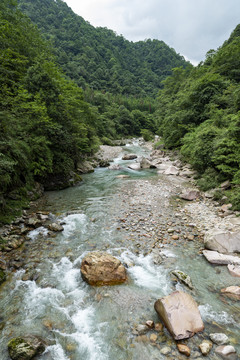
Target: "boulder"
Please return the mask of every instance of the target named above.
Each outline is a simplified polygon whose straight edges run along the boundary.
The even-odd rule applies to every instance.
[[[221,253],[225,253],[240,252],[240,231],[235,231],[233,232],[215,229],[208,231],[205,235],[204,240],[204,244],[207,249],[217,251]]]
[[[205,328],[199,311],[198,306],[194,299],[188,294],[181,291],[176,291],[171,294],[162,298],[158,299],[155,303],[154,307],[159,316],[175,340],[179,340],[191,337],[196,333],[201,331]]]
[[[184,271],[177,270],[173,270],[175,271],[170,272],[177,277],[180,281],[191,289],[193,289],[193,287],[190,276],[183,272]]]
[[[135,154],[127,154],[123,156],[122,159],[123,160],[132,160],[137,158],[137,155]]]
[[[135,163],[128,165],[128,169],[129,168],[133,170],[136,170],[137,171],[141,169],[141,167],[140,163]]]
[[[40,354],[44,352],[46,346],[42,339],[32,335],[26,335],[28,336],[19,337],[11,339],[8,344],[8,349],[11,359],[16,360],[30,360],[34,358],[35,356]]]
[[[164,174],[169,175],[179,175],[179,169],[176,167],[171,165],[171,166],[168,167],[164,172]]]
[[[233,264],[240,265],[240,257],[232,255],[228,255],[219,253],[216,251],[205,250],[204,249],[203,254],[208,261],[213,264],[224,265]]]
[[[123,175],[125,174],[121,175],[117,175],[116,178],[122,179],[129,178],[131,177],[128,175]]]
[[[144,169],[155,168],[157,167],[153,164],[147,159],[143,157],[140,162],[141,169]]]
[[[95,251],[97,252],[92,252],[86,255],[83,259],[81,265],[81,273],[82,277],[88,284],[97,286],[110,285],[120,284],[126,281],[127,279],[126,269],[125,268],[118,259],[107,253],[101,252]]]
[[[240,266],[230,264],[227,266],[230,273],[233,277],[240,277]]]
[[[240,300],[240,287],[238,286],[229,286],[229,287],[222,289],[221,288],[221,293],[227,296],[237,300]]]
[[[58,232],[65,230],[64,229],[62,225],[58,223],[52,223],[48,225],[48,229],[51,231]]]
[[[223,333],[211,333],[209,336],[212,342],[218,345],[225,345],[229,343],[229,339],[228,336]]]
[[[236,351],[234,347],[230,345],[220,345],[222,346],[218,346],[215,350],[215,353],[219,355],[224,359],[234,360],[237,359],[237,355]]]
[[[187,191],[181,194],[180,197],[181,198],[185,200],[191,201],[195,200],[200,197],[200,192],[197,190],[190,190],[188,191]]]
[[[94,172],[94,168],[90,162],[85,160],[86,161],[80,162],[77,164],[77,169],[78,173],[83,174]]]
[[[224,190],[226,190],[230,188],[231,186],[231,184],[229,180],[226,181],[222,183],[221,182],[220,188]]]
[[[121,168],[119,164],[116,164],[115,163],[111,164],[108,168],[110,170],[120,170]]]

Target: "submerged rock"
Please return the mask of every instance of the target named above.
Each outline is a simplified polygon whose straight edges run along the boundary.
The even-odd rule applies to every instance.
[[[36,355],[43,353],[45,349],[45,344],[42,339],[32,335],[26,335],[28,336],[19,337],[11,339],[8,344],[8,349],[11,359],[16,360],[29,360],[33,359]]]
[[[212,250],[217,251],[221,253],[227,253],[240,252],[240,231],[236,232],[224,231],[215,229],[210,231],[206,233],[204,240],[204,244],[206,248]]]
[[[173,270],[175,271],[170,272],[177,277],[180,281],[191,289],[193,289],[193,287],[190,276],[183,272],[184,271],[178,270]]]
[[[207,340],[204,340],[199,346],[200,349],[202,354],[205,356],[208,355],[208,354],[211,350],[213,345],[211,341]]]
[[[127,279],[126,269],[125,268],[118,259],[107,253],[101,252],[95,251],[97,252],[92,252],[86,255],[83,259],[81,265],[81,273],[82,277],[88,284],[97,286],[110,285],[120,284],[126,281]]]
[[[207,260],[211,263],[221,265],[235,264],[240,265],[240,257],[232,255],[227,255],[219,253],[216,251],[205,250],[204,249],[203,254]]]
[[[58,232],[65,230],[64,229],[62,225],[58,223],[53,223],[48,225],[48,229],[51,231]]]
[[[154,307],[156,311],[175,340],[179,340],[191,337],[196,333],[201,331],[205,328],[199,311],[198,306],[194,299],[188,294],[181,291],[176,291],[171,294],[162,298],[158,299],[155,303]]]

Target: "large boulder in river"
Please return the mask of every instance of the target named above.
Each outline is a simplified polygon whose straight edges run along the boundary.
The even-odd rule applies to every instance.
[[[193,190],[189,190],[184,192],[180,195],[180,199],[181,198],[185,200],[191,201],[195,200],[200,197],[200,192],[197,190],[191,189]]]
[[[83,259],[81,265],[81,273],[82,277],[88,284],[97,286],[121,284],[127,280],[127,276],[125,267],[121,263],[118,259],[107,253],[103,252],[95,251],[97,252],[92,252],[86,255]]]
[[[216,230],[211,230],[206,233],[204,239],[204,244],[207,249],[217,251],[221,253],[227,253],[240,252],[240,231],[235,231],[233,232],[215,229]]]
[[[28,336],[23,336],[11,339],[8,344],[8,349],[10,357],[14,360],[30,360],[34,358],[35,356],[40,354],[44,352],[45,348],[45,344],[41,338],[31,335],[26,335]]]
[[[175,340],[179,340],[191,337],[198,332],[203,331],[204,325],[199,311],[198,306],[194,299],[188,294],[181,291],[176,291],[171,294],[162,298],[158,299],[155,303],[154,307],[159,316]]]
[[[149,160],[144,157],[142,157],[140,161],[140,165],[141,169],[145,169],[156,168],[156,166],[149,161]]]
[[[129,165],[128,164],[128,168],[130,168],[132,170],[136,170],[137,171],[141,169],[141,164],[139,163],[133,163]]]

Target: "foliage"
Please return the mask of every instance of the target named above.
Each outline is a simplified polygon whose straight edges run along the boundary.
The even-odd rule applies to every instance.
[[[145,141],[149,141],[153,140],[154,137],[152,133],[147,129],[142,129],[141,131],[141,135]]]

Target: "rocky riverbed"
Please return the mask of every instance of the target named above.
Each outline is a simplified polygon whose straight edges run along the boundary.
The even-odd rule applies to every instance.
[[[109,251],[120,259],[128,270],[129,276],[129,284],[109,290],[105,287],[90,291],[97,304],[112,308],[111,301],[120,308],[126,307],[130,309],[128,319],[124,316],[119,327],[122,336],[115,341],[120,349],[128,348],[124,359],[135,359],[134,352],[140,355],[142,346],[146,350],[150,346],[155,349],[151,356],[155,359],[158,355],[168,359],[183,359],[191,351],[191,358],[201,358],[209,353],[210,360],[224,356],[224,351],[228,351],[227,359],[237,359],[232,347],[237,345],[236,331],[232,333],[228,327],[229,322],[239,323],[240,319],[237,300],[225,296],[221,291],[220,284],[222,280],[222,288],[233,285],[237,286],[237,278],[231,278],[226,267],[213,267],[203,258],[204,240],[206,233],[214,228],[230,232],[239,233],[239,219],[229,206],[222,207],[211,199],[211,194],[200,193],[194,186],[194,173],[189,166],[181,163],[176,155],[157,150],[150,149],[151,144],[145,144],[148,149],[147,153],[141,151],[135,159],[124,161],[120,159],[124,153],[131,153],[127,147],[102,147],[97,159],[108,166],[117,165],[111,169],[111,181],[117,181],[117,190],[110,194],[110,200],[107,204],[107,217],[100,218],[101,206],[97,211],[93,210],[87,226],[94,230],[90,240],[88,234],[82,233],[81,241],[85,242],[84,250],[102,250]],[[7,275],[7,285],[11,278],[11,272],[16,273],[22,281],[36,283],[40,288],[51,285],[51,280],[45,281],[42,273],[44,257],[57,264],[62,261],[63,251],[73,264],[78,262],[79,246],[74,250],[71,244],[68,221],[76,219],[83,221],[83,207],[78,211],[74,208],[76,199],[69,203],[70,211],[65,211],[66,197],[61,202],[61,193],[54,193],[49,207],[49,195],[33,205],[32,209],[10,226],[1,229],[1,235],[5,242],[0,253],[0,267]],[[178,347],[156,317],[152,315],[153,305],[156,298],[156,289],[165,285],[164,295],[175,290],[183,290],[189,292],[202,306],[201,311],[205,325],[205,331],[187,341],[183,341]],[[217,349],[219,344],[211,339],[210,333],[222,333],[229,336],[230,349]],[[181,269],[186,276],[189,271],[194,285],[190,288],[173,271]],[[137,292],[133,295],[128,288],[134,282],[139,283],[142,281],[140,287],[146,287],[146,293],[138,296]],[[99,243],[102,230],[105,237],[114,232],[116,240]],[[209,309],[205,301],[212,298],[217,302],[216,309]],[[53,327],[49,319],[44,319],[45,332]],[[74,348],[69,356],[61,359],[77,359]],[[4,334],[5,338],[13,331],[11,325]],[[58,244],[68,241],[67,247],[58,248]],[[146,176],[139,176],[140,171],[143,175],[146,167],[150,169]],[[139,170],[132,170],[131,165],[139,165]],[[232,309],[226,321],[226,309]],[[194,197],[191,201],[182,199],[187,196]],[[56,359],[42,355],[41,359]],[[10,321],[4,318],[2,322],[3,330],[5,322]],[[88,208],[92,203],[90,194]],[[222,311],[218,300],[223,303]],[[164,274],[164,284],[160,273]],[[107,186],[104,195],[108,194]],[[55,207],[54,198],[58,201]],[[117,156],[117,161],[111,162]],[[189,260],[191,265],[186,265]]]

